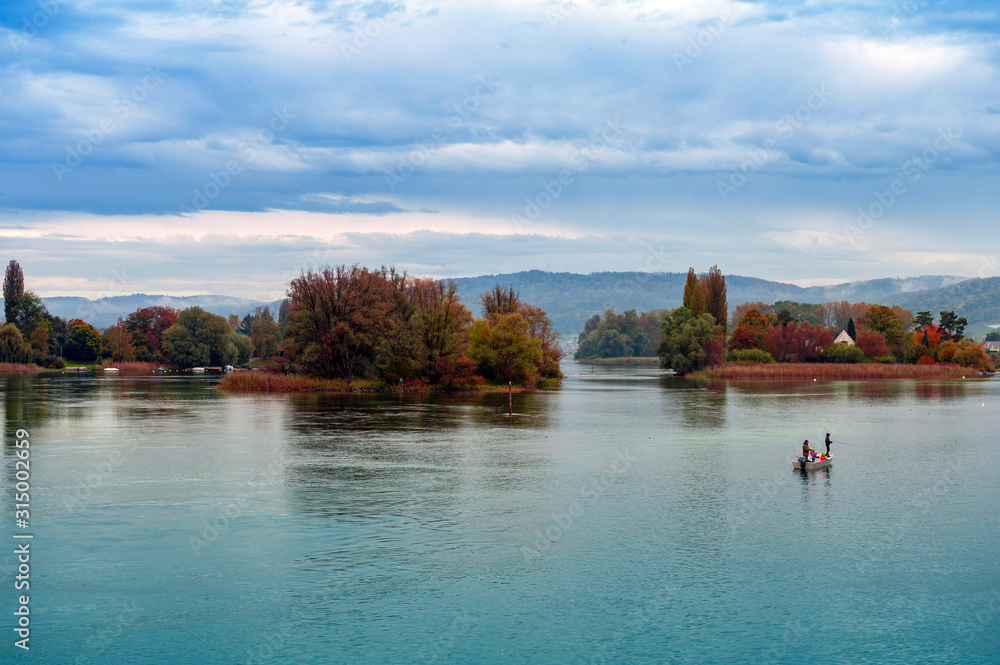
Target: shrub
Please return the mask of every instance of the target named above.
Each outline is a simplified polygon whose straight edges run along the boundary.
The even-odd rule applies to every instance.
[[[825,347],[820,357],[821,362],[827,363],[846,364],[851,364],[864,363],[868,360],[863,351],[857,347],[842,343],[834,343]]]
[[[883,364],[895,364],[896,360],[894,356],[890,355],[885,355],[877,358],[876,362]]]
[[[768,352],[761,349],[751,348],[753,349],[737,349],[727,352],[725,357],[726,361],[738,364],[756,364],[771,363],[775,360]]]

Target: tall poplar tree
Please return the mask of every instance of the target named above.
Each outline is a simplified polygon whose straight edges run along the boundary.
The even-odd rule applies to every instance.
[[[683,301],[683,307],[687,308],[694,316],[699,316],[707,312],[707,305],[705,293],[692,266],[689,270],[684,290]]]
[[[4,310],[6,319],[8,323],[13,323],[20,327],[17,317],[18,307],[24,292],[24,278],[22,269],[16,260],[11,260],[7,267],[3,284]]]
[[[700,279],[700,284],[705,295],[707,313],[712,314],[718,325],[722,326],[723,334],[727,333],[728,319],[728,310],[725,278],[716,264],[710,268],[708,274]]]

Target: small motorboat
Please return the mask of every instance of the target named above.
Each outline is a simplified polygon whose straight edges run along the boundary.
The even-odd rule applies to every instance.
[[[808,471],[832,467],[833,455],[820,454],[808,459],[801,456],[793,461],[793,470],[804,470]]]

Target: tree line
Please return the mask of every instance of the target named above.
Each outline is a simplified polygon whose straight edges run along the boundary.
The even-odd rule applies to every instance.
[[[580,336],[576,358],[646,355],[652,347],[650,329],[659,324],[655,348],[662,367],[684,374],[728,361],[739,363],[802,362],[859,363],[867,362],[927,364],[945,362],[991,372],[994,367],[982,346],[963,337],[967,320],[951,311],[940,311],[936,324],[930,310],[914,313],[901,307],[842,301],[819,304],[779,301],[773,304],[745,303],[736,307],[730,319],[726,302],[725,278],[715,265],[707,274],[699,277],[689,269],[682,306],[674,310],[636,314],[633,309],[617,316],[612,310],[590,318]],[[833,343],[841,330],[849,335],[851,343]]]
[[[515,289],[498,286],[480,297],[483,318],[475,319],[459,298],[456,284],[412,277],[389,268],[372,270],[354,265],[307,272],[292,281],[275,319],[267,306],[241,318],[236,315],[224,318],[194,306],[181,311],[166,307],[140,308],[102,332],[79,318],[67,320],[49,314],[38,295],[24,289],[24,273],[16,261],[10,261],[4,278],[5,324],[0,329],[0,362],[35,363],[44,367],[63,367],[63,359],[82,362],[99,360],[149,362],[180,368],[245,364],[252,358],[279,359],[278,368],[319,377],[345,379],[349,385],[357,378],[376,378],[388,383],[417,382],[461,389],[485,382],[529,384],[560,377],[558,335],[544,311],[521,301]]]

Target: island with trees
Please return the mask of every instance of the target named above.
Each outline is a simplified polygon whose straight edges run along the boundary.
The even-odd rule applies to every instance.
[[[690,268],[684,290],[682,306],[672,310],[643,313],[606,311],[603,316],[593,315],[578,338],[577,360],[632,358],[647,355],[654,347],[661,367],[682,375],[737,378],[797,377],[868,378],[943,376],[964,376],[972,372],[992,373],[996,366],[984,347],[964,337],[965,319],[950,311],[941,311],[936,322],[930,311],[913,313],[900,307],[842,301],[815,304],[780,301],[770,305],[758,302],[740,304],[729,317],[724,276],[715,265],[700,277]]]
[[[4,278],[5,322],[0,329],[0,373],[24,373],[78,366],[105,367],[128,371],[255,365],[258,371],[229,373],[220,385],[224,389],[242,391],[494,390],[556,385],[561,378],[559,336],[545,312],[521,300],[515,290],[497,285],[479,298],[483,317],[476,319],[459,298],[455,283],[413,277],[386,267],[374,271],[354,264],[305,273],[290,283],[276,320],[267,306],[241,318],[232,314],[228,319],[193,306],[181,311],[166,307],[141,307],[102,332],[79,318],[65,320],[49,314],[38,295],[24,289],[24,275],[17,261],[10,261]]]

